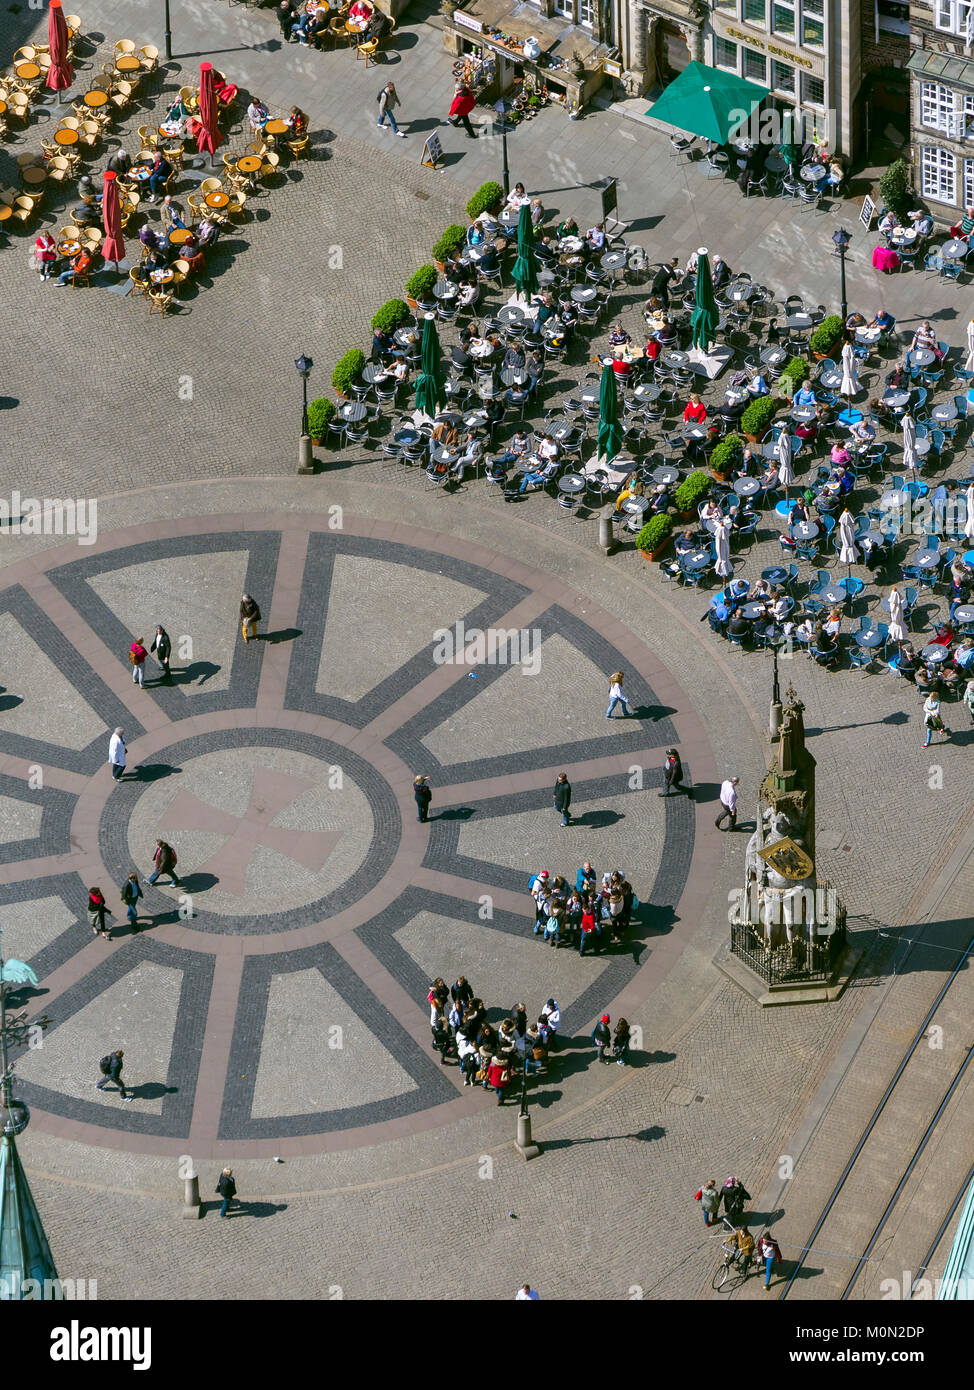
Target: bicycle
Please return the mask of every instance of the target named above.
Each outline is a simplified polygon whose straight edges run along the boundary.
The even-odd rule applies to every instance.
[[[745,1254],[737,1245],[736,1232],[733,1226],[723,1217],[723,1223],[730,1234],[722,1241],[720,1246],[723,1256],[712,1275],[712,1286],[715,1291],[721,1289],[732,1275],[732,1270],[736,1271],[734,1286],[744,1283],[749,1276],[751,1266],[754,1256]]]

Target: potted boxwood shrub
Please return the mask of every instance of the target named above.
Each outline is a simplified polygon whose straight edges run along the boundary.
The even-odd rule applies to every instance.
[[[692,520],[700,503],[710,490],[712,477],[704,470],[694,470],[678,485],[673,496],[674,505],[684,520]]]
[[[404,300],[394,298],[385,302],[371,319],[371,326],[374,331],[379,331],[389,334],[394,333],[406,320],[409,316],[409,309]]]
[[[740,421],[741,429],[749,441],[753,443],[761,440],[767,431],[778,409],[778,403],[772,398],[767,396],[756,398],[745,410]]]
[[[902,158],[896,160],[888,166],[879,181],[878,190],[882,202],[901,220],[905,219],[911,206],[916,206],[911,190],[911,172],[909,164]]]
[[[495,181],[488,181],[481,185],[472,196],[465,207],[471,221],[475,221],[485,212],[492,212],[503,199],[504,195],[502,186]]]
[[[423,265],[410,278],[404,286],[409,308],[416,309],[420,301],[425,301],[429,299],[439,274],[432,265]]]
[[[809,340],[809,348],[815,358],[820,361],[832,356],[833,350],[840,340],[843,332],[844,326],[842,318],[838,315],[829,315],[823,319],[821,323],[812,333]]]
[[[741,436],[735,433],[727,436],[716,444],[711,452],[710,463],[713,476],[720,481],[726,481],[740,464],[743,456],[743,440]],[[757,398],[762,401],[767,398]]]
[[[641,529],[636,539],[636,547],[640,550],[647,561],[654,561],[668,547],[674,523],[669,515],[662,513],[650,519]]]
[[[448,257],[463,246],[466,238],[466,233],[464,228],[456,224],[450,224],[432,247],[432,255],[438,269],[442,274],[446,269],[446,262]]]
[[[790,399],[799,388],[802,382],[809,374],[808,363],[801,356],[793,356],[783,369],[776,384],[776,391],[779,396],[786,396]]]
[[[335,404],[327,398],[317,398],[308,404],[308,428],[313,446],[319,446],[325,436],[328,424],[335,415]]]
[[[365,355],[360,349],[351,349],[340,358],[333,371],[332,385],[337,394],[343,397],[348,395],[352,384],[357,381],[365,365]]]

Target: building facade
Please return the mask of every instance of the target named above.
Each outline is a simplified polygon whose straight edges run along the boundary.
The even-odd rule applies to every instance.
[[[912,0],[910,7],[910,37],[913,50],[908,63],[911,82],[911,131],[914,184],[925,203],[943,220],[957,221],[960,209],[974,204],[974,4],[971,0]]]

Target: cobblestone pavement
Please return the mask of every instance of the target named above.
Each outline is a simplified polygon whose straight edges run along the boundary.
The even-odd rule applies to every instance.
[[[100,542],[67,553],[62,538],[12,538],[3,550],[5,667],[0,885],[8,944],[36,963],[59,1023],[43,1050],[17,1064],[36,1111],[20,1145],[63,1276],[97,1278],[101,1297],[459,1296],[508,1294],[527,1278],[547,1297],[700,1297],[714,1257],[691,1196],[704,1177],[740,1173],[753,1193],[773,1193],[772,1176],[880,979],[885,957],[875,924],[906,924],[968,833],[964,740],[922,751],[912,694],[886,674],[828,673],[799,657],[784,669],[802,696],[819,773],[819,856],[870,950],[859,983],[834,1006],[761,1012],[713,970],[744,841],[713,832],[711,810],[721,776],[742,776],[742,829],[766,758],[767,660],[722,646],[698,621],[706,598],[676,591],[627,546],[607,562],[596,549],[593,516],[567,517],[543,495],[501,508],[476,485],[436,498],[349,450],[315,479],[288,479],[298,403],[292,358],[311,352],[322,391],[332,362],[462,210],[470,188],[499,167],[496,141],[468,146],[447,128],[445,173],[420,168],[418,139],[445,107],[451,78],[433,26],[401,23],[392,67],[367,72],[345,54],[280,53],[271,16],[209,1],[179,10],[172,92],[210,55],[277,109],[297,101],[311,112],[322,152],[265,193],[188,310],[163,322],[104,286],[87,294],[37,284],[18,238],[0,250],[18,292],[0,306],[4,342],[21,341],[26,308],[39,355],[5,362],[5,488],[29,495],[98,495]],[[262,933],[194,929],[175,918],[175,890],[151,890],[159,924],[145,937],[79,946],[78,889],[147,847],[170,804],[168,748],[193,737],[184,795],[225,810],[213,786],[231,773],[239,809],[265,763],[225,736],[290,716],[285,793],[307,780],[308,737],[344,737],[366,764],[380,747],[408,847],[412,899],[340,938],[312,940],[310,919]],[[753,203],[669,164],[664,138],[610,111],[571,125],[552,110],[512,136],[512,168],[549,206],[595,218],[589,179],[603,175],[610,149],[634,235],[656,259],[711,240],[735,269],[828,302],[836,269],[817,250],[850,205],[816,219]],[[421,982],[460,963],[498,1006],[522,980],[571,1008],[563,1061],[532,1097],[543,1158],[525,1166],[510,1147],[514,1119],[430,1064]],[[607,819],[591,829],[597,849],[657,877],[646,951],[599,968],[524,938],[522,882],[540,854],[557,856],[562,837],[542,792],[556,762]],[[478,610],[540,626],[554,604],[560,621],[546,636],[554,684],[535,706],[521,676],[499,675],[456,703],[414,659],[436,626]],[[237,924],[266,918],[265,886],[298,915],[334,890],[319,840],[311,865],[264,858],[255,877],[236,850],[217,867],[239,873]],[[187,684],[155,695],[131,687],[120,640],[175,613],[197,643]],[[691,864],[670,852],[652,781],[669,738],[678,737],[698,788]],[[201,1167],[204,1199],[231,1154],[243,1199],[263,1221],[180,1223],[176,1158],[186,1151]],[[599,684],[614,646],[665,712],[638,746],[602,719]],[[970,291],[907,273],[880,286],[902,325],[932,306],[945,337],[959,344]],[[139,1037],[128,1058],[143,1094],[123,1108],[84,1074],[108,1026]],[[610,1003],[643,1031],[635,1067],[600,1072],[585,1038],[596,1010]],[[152,759],[153,781],[105,789],[104,732],[121,723]],[[392,812],[361,770],[344,834],[348,873]],[[419,846],[407,781],[421,757],[445,812],[485,805],[483,825],[452,815]],[[243,582],[257,590],[279,642],[240,652],[227,636]],[[158,20],[125,1],[86,12],[88,32],[161,43]],[[375,89],[388,73],[402,90],[411,138],[398,143],[371,125]],[[362,1078],[335,1073],[308,1016],[334,1016],[362,1060]],[[332,505],[344,508],[352,550],[331,571],[310,544]],[[854,1105],[811,1170],[807,1209],[856,1123]],[[851,267],[850,300],[869,308],[879,288],[862,257]],[[747,578],[779,555],[771,526],[739,564]],[[5,151],[0,174],[44,133],[44,111]],[[630,760],[646,767],[642,810],[625,811]],[[301,597],[304,574],[333,585],[326,615]],[[388,550],[408,546],[410,582],[387,585]],[[471,885],[495,897],[495,924],[486,928],[471,906]],[[302,1282],[273,1280],[283,1236]],[[219,853],[225,832],[198,827],[193,854]],[[619,302],[630,331],[641,326],[635,290]],[[309,833],[338,833],[321,798]],[[579,350],[552,398],[589,368]],[[384,633],[380,605],[391,590],[402,605]],[[43,791],[24,787],[31,761],[45,764]],[[29,36],[26,12],[4,28],[17,44]],[[165,613],[145,612],[147,593],[166,593]],[[904,1029],[923,1000],[897,1001]],[[165,95],[123,125],[125,140]],[[473,1235],[483,1253],[476,1270],[464,1256]],[[238,530],[261,533],[245,545],[224,544]],[[959,452],[943,464],[956,477],[967,468]],[[260,1020],[276,1045],[257,1053]],[[343,1117],[330,1130],[308,1114]],[[311,274],[304,247],[322,247]]]

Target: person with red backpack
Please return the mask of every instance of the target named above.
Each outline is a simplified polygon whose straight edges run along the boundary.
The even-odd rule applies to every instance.
[[[166,842],[162,840],[157,840],[154,856],[154,869],[147,879],[148,884],[155,884],[162,873],[169,876],[173,886],[180,887],[180,881],[175,872],[177,861],[177,855],[173,848]]]
[[[764,1261],[765,1271],[765,1280],[764,1287],[769,1289],[773,1269],[781,1264],[782,1260],[780,1248],[769,1232],[765,1231],[761,1236],[758,1243],[757,1250],[760,1259]]]
[[[720,1204],[721,1196],[714,1179],[709,1179],[695,1195],[695,1200],[700,1201],[704,1217],[705,1226],[708,1227],[717,1223],[718,1208]]]

